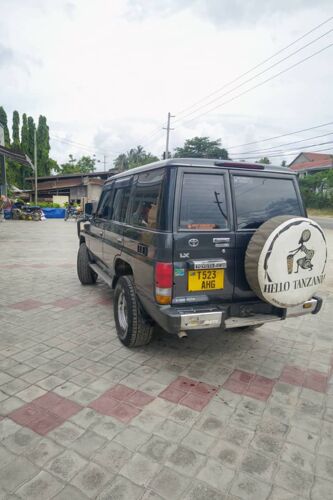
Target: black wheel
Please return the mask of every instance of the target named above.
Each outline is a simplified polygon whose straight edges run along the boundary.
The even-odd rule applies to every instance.
[[[122,276],[117,283],[114,294],[114,314],[117,332],[118,337],[123,344],[128,347],[134,347],[148,344],[151,340],[153,332],[153,325],[144,315],[137,297],[134,282],[132,276]]]
[[[80,281],[83,285],[92,284],[96,282],[97,278],[97,274],[90,268],[89,263],[89,255],[87,247],[85,243],[82,243],[79,248],[78,252],[77,261],[77,271],[78,277]]]

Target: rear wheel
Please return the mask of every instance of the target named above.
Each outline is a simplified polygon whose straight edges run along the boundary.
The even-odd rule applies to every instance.
[[[134,282],[132,276],[123,276],[118,279],[114,294],[114,314],[117,332],[118,337],[123,344],[128,347],[134,347],[148,344],[151,340],[153,332],[153,326],[149,319],[145,317],[137,297]]]
[[[82,243],[79,248],[77,259],[77,271],[78,277],[82,285],[94,284],[97,279],[97,274],[90,268],[89,263],[90,262],[88,249],[85,243]]]

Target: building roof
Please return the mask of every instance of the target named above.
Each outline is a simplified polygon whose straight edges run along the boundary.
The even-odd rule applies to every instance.
[[[32,163],[28,155],[26,155],[20,152],[16,152],[11,149],[8,148],[0,145],[0,154],[21,164],[26,166],[33,167]]]
[[[302,152],[289,164],[289,168],[290,168],[294,171],[302,171],[321,170],[326,169],[333,168],[333,155],[327,154],[306,152]]]

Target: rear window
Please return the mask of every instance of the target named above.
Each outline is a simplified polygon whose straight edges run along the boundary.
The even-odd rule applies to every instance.
[[[282,215],[293,215],[298,216],[302,214],[294,183],[292,179],[285,179],[262,177],[254,177],[242,175],[233,175],[233,181],[238,229],[257,228],[265,221],[275,216]]]
[[[207,174],[185,173],[183,180],[180,214],[180,221],[179,225],[180,229],[195,230],[205,230],[224,229],[228,226],[224,179],[224,175],[212,174]]]

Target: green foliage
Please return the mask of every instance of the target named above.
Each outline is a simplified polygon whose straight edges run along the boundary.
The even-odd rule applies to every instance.
[[[3,125],[4,129],[4,136],[5,146],[8,147],[10,146],[10,138],[8,126],[7,115],[3,107],[1,105],[0,108],[0,123]]]
[[[38,206],[40,206],[42,208],[61,208],[61,205],[58,203],[48,202],[38,201]]]
[[[61,165],[59,169],[54,169],[60,174],[84,173],[95,172],[95,160],[89,156],[83,156],[77,161],[70,153],[68,162]]]
[[[20,119],[18,111],[14,111],[13,113],[12,130],[12,144],[16,150],[20,150],[20,133],[19,129],[20,123]]]
[[[265,164],[269,165],[271,163],[268,157],[264,157],[262,158],[255,163]]]
[[[114,161],[114,167],[122,171],[130,169],[148,164],[159,160],[159,158],[153,155],[149,152],[147,153],[142,146],[139,145],[135,148],[130,149],[127,153],[119,155]]]
[[[210,140],[209,137],[194,137],[194,138],[186,140],[184,146],[176,148],[175,151],[174,157],[185,158],[199,158],[222,159],[228,159],[228,154],[227,150],[221,147],[221,139],[214,140]]]
[[[29,145],[28,143],[29,139],[28,122],[27,116],[25,113],[22,115],[22,119],[21,138],[21,149],[23,153],[28,154]]]
[[[49,136],[49,128],[47,124],[47,121],[45,116],[40,115],[36,134],[37,138],[37,164],[38,176],[46,176],[50,175],[49,160],[50,145]]]
[[[28,149],[27,153],[33,163],[34,161],[34,134],[36,127],[33,119],[30,115],[27,120],[28,126]]]
[[[306,207],[311,208],[317,208],[321,209],[325,208],[329,209],[333,209],[333,170],[327,170],[314,174],[309,174],[299,180],[300,188]]]

